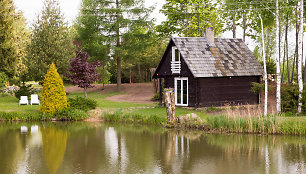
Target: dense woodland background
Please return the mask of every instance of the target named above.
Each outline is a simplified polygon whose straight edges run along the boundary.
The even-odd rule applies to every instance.
[[[214,27],[217,38],[226,31],[232,32],[233,39],[237,37],[237,31],[242,30],[242,39],[251,38],[255,44],[254,53],[259,62],[263,62],[262,57],[261,25],[259,16],[263,18],[264,40],[266,54],[267,70],[269,74],[275,74],[276,69],[275,62],[275,55],[278,51],[281,70],[281,83],[297,83],[297,64],[299,20],[298,0],[279,0],[279,37],[276,39],[275,0],[260,0],[256,1],[248,0],[167,0],[160,12],[168,18],[159,25],[155,25],[155,19],[148,18],[154,7],[145,8],[143,0],[83,0],[79,14],[73,26],[68,26],[58,2],[54,0],[45,0],[44,7],[32,26],[28,27],[21,11],[15,11],[14,0],[1,0],[0,5],[0,77],[9,79],[10,83],[18,85],[26,81],[42,81],[51,63],[54,62],[65,81],[69,80],[65,75],[70,64],[70,59],[76,57],[76,45],[81,45],[82,51],[86,51],[90,57],[89,61],[99,61],[100,66],[98,68],[100,83],[117,83],[120,91],[120,83],[150,82],[153,69],[157,66],[171,36],[185,36],[192,37],[205,36],[206,27]],[[279,40],[279,50],[276,50],[275,40]],[[306,82],[306,72],[302,77]],[[306,71],[305,62],[302,71]]]

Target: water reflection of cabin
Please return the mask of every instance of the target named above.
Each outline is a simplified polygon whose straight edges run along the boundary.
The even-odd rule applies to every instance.
[[[257,104],[259,101],[259,96],[251,92],[251,82],[259,82],[263,71],[261,67],[245,43],[240,39],[226,39],[214,38],[214,29],[211,27],[207,29],[207,37],[172,37],[152,78],[163,80],[162,85],[166,88],[175,88],[175,99],[176,105],[185,106],[218,106],[226,104]]]

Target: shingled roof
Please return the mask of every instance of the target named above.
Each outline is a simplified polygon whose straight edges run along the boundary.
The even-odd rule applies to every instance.
[[[187,65],[194,76],[195,77],[213,77],[236,76],[260,76],[263,74],[263,70],[261,66],[255,58],[252,53],[244,42],[240,39],[226,39],[214,38],[214,46],[210,45],[206,38],[202,37],[173,37],[172,40],[180,52]]]

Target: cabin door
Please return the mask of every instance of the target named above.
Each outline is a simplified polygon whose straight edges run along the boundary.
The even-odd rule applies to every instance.
[[[188,106],[188,78],[186,77],[179,77],[174,79],[175,83],[174,85],[175,89],[175,104],[179,106]]]

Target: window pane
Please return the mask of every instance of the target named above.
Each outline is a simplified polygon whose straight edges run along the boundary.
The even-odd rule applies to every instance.
[[[177,80],[177,91],[176,89],[177,95],[177,104],[181,104],[181,80]]]
[[[183,80],[183,104],[187,104],[187,87],[188,83],[187,85],[187,80]]]
[[[177,49],[175,49],[175,61],[180,61],[179,58],[179,50]]]

